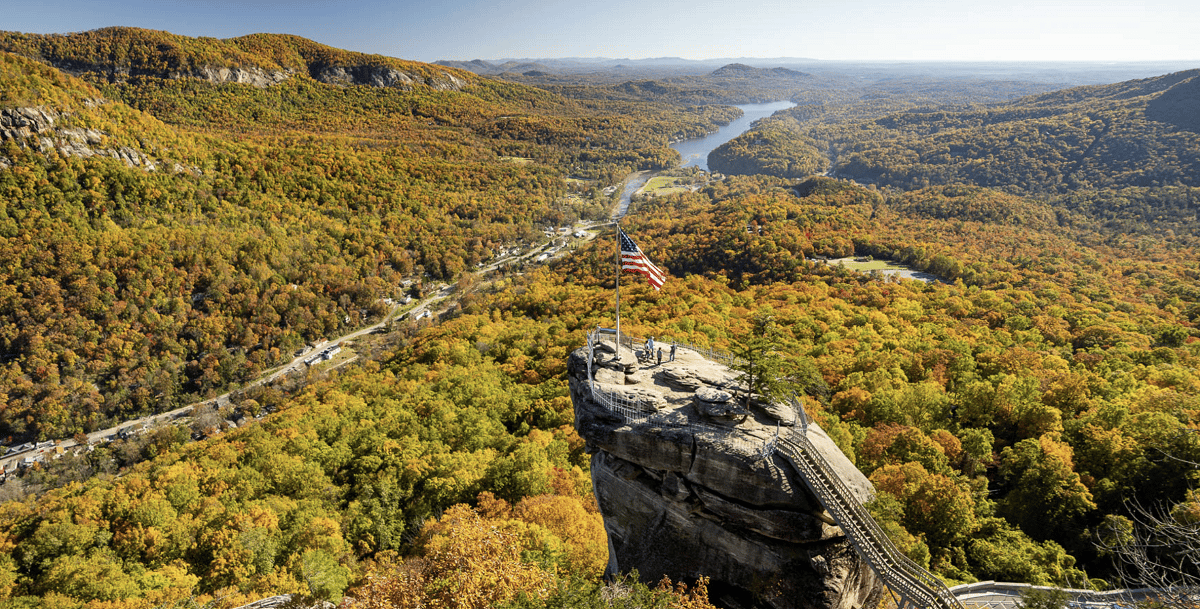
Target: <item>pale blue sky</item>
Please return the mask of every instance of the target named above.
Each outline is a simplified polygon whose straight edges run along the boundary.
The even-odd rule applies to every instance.
[[[640,58],[674,56],[695,59],[738,57],[803,57],[830,60],[1066,60],[1103,61],[1200,60],[1200,8],[1195,0],[1092,1],[1074,0],[766,0],[743,2],[731,0],[518,0],[514,1],[446,0],[437,1],[331,0],[38,0],[4,12],[0,29],[40,33],[80,31],[113,25],[145,27],[191,36],[231,37],[260,32],[296,34],[341,48],[418,60],[565,57]]]

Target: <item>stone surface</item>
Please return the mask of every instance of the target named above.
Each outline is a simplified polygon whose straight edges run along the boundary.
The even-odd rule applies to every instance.
[[[49,108],[39,106],[0,109],[0,141],[13,139],[19,147],[36,149],[44,155],[56,151],[61,155],[84,158],[97,157],[108,157],[121,161],[128,166],[150,171],[157,170],[160,162],[143,152],[128,146],[103,148],[107,137],[105,133],[95,129],[76,127],[63,127],[58,124],[71,117],[70,113],[61,113]],[[203,172],[199,168],[185,167],[173,162],[172,166],[175,172],[188,172],[198,176]],[[103,100],[85,100],[85,105],[92,107],[101,104]],[[10,165],[9,159],[0,159],[0,166]]]
[[[796,422],[797,413],[790,405],[776,403],[766,404],[754,400],[751,405],[760,410],[769,418],[785,426],[793,426]]]
[[[697,401],[708,403],[727,403],[733,399],[733,394],[728,392],[709,387],[701,387],[695,390],[695,397]]]
[[[215,83],[235,83],[246,84],[260,88],[265,88],[277,84],[286,80],[294,74],[293,70],[269,71],[256,67],[239,67],[231,68],[206,66],[195,71],[191,76]],[[179,78],[183,74],[172,74],[172,78]]]
[[[709,576],[711,597],[719,605],[734,607],[847,609],[877,606],[883,586],[867,565],[861,561],[786,459],[774,454],[763,455],[776,436],[780,417],[791,419],[790,410],[753,408],[741,423],[719,425],[701,415],[701,407],[731,403],[736,374],[688,349],[679,349],[675,362],[639,365],[628,377],[642,379],[636,386],[596,385],[602,391],[637,389],[639,395],[657,394],[656,409],[644,423],[632,424],[592,398],[586,347],[571,354],[568,369],[577,428],[592,456],[593,483],[608,534],[610,550],[609,574],[637,569],[643,581],[656,581],[665,575],[677,581]],[[853,491],[865,500],[873,496],[871,485],[815,424],[808,436]]]

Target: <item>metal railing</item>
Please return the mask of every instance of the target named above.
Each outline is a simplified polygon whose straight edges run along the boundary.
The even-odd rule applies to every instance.
[[[664,339],[655,339],[655,347],[669,347],[673,346],[679,349],[688,349],[710,360],[727,365],[739,363],[741,359],[729,353],[714,349],[710,346],[703,347],[690,343]],[[615,330],[608,328],[597,328],[589,334],[589,346],[593,340],[607,342],[615,344]],[[621,334],[621,345],[635,352],[646,343],[644,338]]]
[[[615,333],[600,328],[588,334],[588,378],[593,400],[612,412],[619,415],[626,424],[637,425],[651,423],[663,427],[684,429],[711,437],[719,437],[720,443],[748,455],[756,455],[760,460],[769,458],[774,452],[780,432],[777,426],[774,438],[757,442],[740,439],[735,430],[728,427],[703,423],[691,422],[654,416],[659,410],[654,404],[618,391],[607,390],[595,381],[593,368],[596,345],[606,336],[615,338]],[[710,350],[703,351],[688,344],[665,341],[658,343],[665,346],[673,345],[694,350],[706,356],[714,352],[717,356],[733,362],[733,356]],[[645,343],[640,338],[622,335],[622,344],[632,349],[639,343]]]
[[[822,505],[834,518],[860,557],[876,572],[889,588],[898,593],[905,602],[922,608],[959,609],[964,607],[940,579],[914,562],[896,548],[890,539],[862,504],[815,448],[805,434],[794,429],[780,443],[780,453],[789,459]]]

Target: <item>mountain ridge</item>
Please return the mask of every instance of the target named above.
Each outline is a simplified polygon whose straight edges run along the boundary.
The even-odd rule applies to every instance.
[[[320,82],[331,84],[408,88],[425,86],[436,90],[457,89],[476,82],[476,76],[468,71],[378,55],[372,55],[338,49],[297,36],[284,34],[256,34],[226,39],[182,36],[163,31],[126,27],[112,27],[70,34],[32,34],[0,30],[0,49],[40,61],[74,75],[96,74],[111,82],[123,81],[132,76],[149,76],[171,79],[191,77],[217,82],[235,82],[262,87],[270,86],[302,73]]]

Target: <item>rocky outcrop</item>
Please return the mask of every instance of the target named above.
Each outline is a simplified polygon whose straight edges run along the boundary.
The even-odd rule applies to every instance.
[[[331,65],[310,68],[310,74],[316,80],[327,84],[368,86],[380,88],[398,88],[407,90],[419,85],[424,85],[436,90],[459,90],[468,83],[445,71],[441,72],[439,76],[426,78],[419,75],[410,74],[392,67],[377,65],[365,65],[345,66]]]
[[[267,598],[235,608],[236,609],[332,609],[336,606],[332,602],[310,599],[298,594],[285,594]]]
[[[733,372],[683,348],[674,361],[642,366],[631,355],[599,354],[595,371],[597,389],[641,404],[630,416],[646,419],[634,425],[595,399],[588,380],[586,348],[571,354],[568,367],[577,428],[592,455],[593,484],[607,530],[610,550],[609,575],[636,569],[644,581],[656,581],[665,575],[676,581],[708,576],[714,602],[727,606],[785,609],[846,609],[876,605],[883,588],[874,573],[858,558],[842,533],[787,461],[773,452],[763,457],[783,419],[793,419],[776,409],[770,413],[757,406],[738,412]],[[815,425],[809,432],[818,448],[862,499],[869,499],[872,486]]]
[[[143,76],[175,80],[186,78],[195,78],[219,84],[224,83],[239,83],[264,88],[283,82],[295,74],[295,70],[269,70],[254,66],[244,66],[226,67],[208,66],[192,69],[180,68],[150,69],[133,66],[48,58],[43,60],[50,65],[73,76],[82,76],[86,74],[98,75],[110,82],[117,83],[126,82],[130,77]]]
[[[36,107],[21,107],[4,109],[0,110],[0,137],[7,139],[25,138],[51,131],[60,115],[54,110],[40,106]]]
[[[220,67],[216,66],[206,66],[190,70],[150,70],[117,65],[83,63],[76,61],[48,61],[52,66],[73,75],[98,74],[111,82],[125,82],[132,76],[148,76],[167,79],[195,78],[217,84],[231,83],[244,84],[260,88],[266,88],[283,82],[297,74],[295,69],[270,70],[255,66]],[[435,76],[425,77],[413,74],[385,65],[334,65],[310,64],[307,71],[310,77],[322,83],[338,85],[356,85],[383,88],[398,88],[406,90],[423,85],[436,90],[459,90],[469,83],[447,71],[442,71]]]
[[[57,124],[68,115],[43,106],[0,109],[0,140],[16,140],[19,146],[33,148],[44,154],[56,151],[60,155],[84,158],[105,157],[116,159],[131,167],[136,167],[149,171],[158,170],[160,163],[148,155],[129,146],[101,147],[106,143],[107,135],[100,130],[76,127],[62,127]],[[173,162],[170,167],[177,172],[202,173],[198,168],[187,168]],[[0,170],[12,165],[9,159],[0,156]],[[85,105],[92,107],[102,104],[102,100],[85,100]]]
[[[247,84],[260,88],[265,88],[277,84],[286,80],[294,74],[294,70],[283,70],[269,71],[256,67],[236,67],[232,68],[220,67],[210,67],[206,66],[188,75],[215,83],[232,83]],[[177,75],[172,78],[179,78],[183,75]]]

